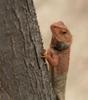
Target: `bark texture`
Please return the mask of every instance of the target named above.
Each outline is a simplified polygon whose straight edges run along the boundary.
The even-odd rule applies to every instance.
[[[55,100],[55,98],[50,81],[49,80],[49,76],[46,64],[44,62],[41,58],[41,52],[43,47],[38,25],[37,21],[34,7],[33,2],[32,0],[0,0],[0,100]]]

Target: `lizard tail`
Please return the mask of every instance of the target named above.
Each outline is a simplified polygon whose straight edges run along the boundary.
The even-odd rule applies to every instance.
[[[53,87],[54,85],[54,92],[55,90],[57,100],[65,100],[65,91],[66,85],[67,73],[62,74],[64,75],[60,75],[55,78],[55,81]]]

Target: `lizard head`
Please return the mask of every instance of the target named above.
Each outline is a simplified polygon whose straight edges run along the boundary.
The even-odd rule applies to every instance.
[[[70,46],[72,42],[72,36],[70,32],[63,22],[62,21],[58,21],[60,22],[57,22],[51,25],[52,37],[51,43],[54,49],[60,51],[64,50],[70,47]]]

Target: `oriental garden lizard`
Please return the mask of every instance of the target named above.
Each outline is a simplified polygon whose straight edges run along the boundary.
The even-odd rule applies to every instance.
[[[71,48],[72,40],[72,36],[70,32],[63,22],[62,21],[58,21],[60,22],[57,22],[53,24],[50,26],[52,34],[52,37],[49,49],[44,51],[42,57],[47,60],[49,64],[49,68],[51,73],[52,85],[54,90],[57,97],[57,100],[65,100],[65,93],[66,81],[67,75],[69,64],[70,48]]]

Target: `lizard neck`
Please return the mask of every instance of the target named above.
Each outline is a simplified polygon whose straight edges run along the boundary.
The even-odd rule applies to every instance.
[[[69,64],[70,50],[70,48],[68,48],[68,49],[61,52],[56,52],[59,58],[59,60],[58,58],[59,62],[58,66],[54,69],[57,74],[63,74],[68,72]]]

